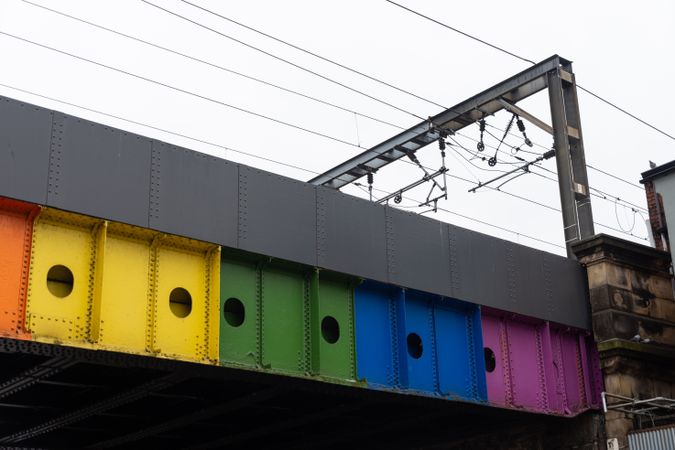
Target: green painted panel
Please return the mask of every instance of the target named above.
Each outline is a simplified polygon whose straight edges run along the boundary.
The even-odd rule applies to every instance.
[[[220,361],[225,364],[231,363],[255,366],[258,362],[258,271],[255,263],[223,258],[221,262],[221,291],[220,295],[221,303],[220,334]]]
[[[345,379],[354,379],[355,367],[353,312],[353,284],[348,278],[335,276],[321,271],[319,279],[318,300],[318,314],[312,316],[318,323],[318,332],[314,337],[314,349],[318,348],[318,359],[315,355],[314,361],[318,361],[318,366],[314,369],[324,376]]]
[[[305,287],[305,276],[303,272],[280,267],[266,266],[263,271],[262,280],[262,362],[264,367],[268,367],[274,370],[302,374],[306,373],[304,338],[305,321],[304,316],[305,302],[307,294]]]

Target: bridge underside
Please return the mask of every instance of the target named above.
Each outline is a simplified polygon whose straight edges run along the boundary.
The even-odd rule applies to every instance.
[[[0,385],[0,447],[5,448],[255,448],[295,449],[304,448],[444,448],[463,445],[478,437],[512,431],[526,425],[540,430],[557,428],[575,419],[557,418],[464,403],[337,385],[302,379],[125,354],[81,349],[34,342],[0,339],[0,365],[4,377]]]

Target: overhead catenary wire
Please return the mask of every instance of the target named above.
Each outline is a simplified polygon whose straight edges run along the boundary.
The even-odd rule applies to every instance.
[[[183,52],[154,43],[149,41],[93,22],[28,0],[21,0],[25,3],[76,21],[137,42],[190,60],[249,80],[258,83],[316,102],[321,104],[363,117],[395,128],[404,129],[403,127],[367,114],[353,110],[313,96],[264,80],[204,59],[198,58]]]
[[[333,60],[266,33],[204,7],[185,0],[180,0],[185,3],[216,16],[250,30],[281,43],[347,70],[417,98],[439,107],[447,108],[439,103],[404,89]],[[295,91],[222,67],[217,67],[222,69],[291,93],[346,111],[350,112],[375,121],[400,129],[405,129],[404,127],[390,123],[363,113],[357,112],[305,94]],[[33,5],[97,27],[144,43],[209,65],[216,66],[206,61],[200,60],[189,55],[166,48],[116,31],[75,17],[29,1],[23,0],[25,2]],[[534,62],[526,59],[460,31],[456,29],[403,6],[395,2],[386,0],[395,5],[435,22],[480,42],[530,63],[534,65]],[[589,168],[639,188],[643,187],[588,164]],[[144,0],[148,4],[175,15],[177,14]],[[579,85],[578,87],[604,101],[608,102]],[[200,26],[204,26],[189,19],[178,16]],[[519,150],[527,153],[538,154],[521,148]],[[543,149],[548,150],[547,147],[534,143]],[[498,127],[488,124],[488,126],[504,131]],[[418,118],[422,117],[406,111],[408,113]],[[252,47],[242,41],[236,40],[242,44]],[[217,33],[222,34],[215,30],[210,30]],[[627,114],[631,114],[622,110]],[[642,120],[634,116],[638,120]],[[617,107],[609,102],[613,106]]]
[[[325,105],[331,107],[387,125],[393,128],[402,130],[406,129],[404,126],[385,121],[367,114],[326,101],[267,81],[223,66],[146,40],[104,26],[76,16],[27,0],[22,0],[22,2],[99,29],[112,33],[143,44],[214,68],[287,92]],[[398,88],[387,83],[382,82],[388,86],[417,97],[439,106],[444,107],[432,101],[418,96],[415,94]],[[347,67],[337,62],[330,61],[339,66],[346,68],[366,77],[372,78],[368,75]],[[477,140],[459,132],[455,134],[477,142]],[[278,39],[263,32],[256,30],[255,31],[278,41]],[[326,59],[319,55],[311,52],[307,52],[321,59]],[[516,164],[515,162],[499,161],[505,164]],[[234,22],[246,28],[251,28],[236,21]],[[490,126],[501,131],[505,131],[498,127],[488,124]],[[185,2],[202,9],[204,9],[189,2]],[[227,20],[232,20],[223,16],[217,15]],[[294,44],[287,44],[295,48]],[[510,132],[509,135],[518,136]],[[495,149],[495,146],[486,146]],[[527,152],[539,155],[539,153]],[[488,132],[492,136],[499,139],[492,134]],[[520,149],[525,152],[526,150]]]
[[[163,84],[150,79],[133,74],[95,61],[84,58],[53,48],[22,38],[2,32],[4,34],[42,47],[80,59],[114,70],[120,71],[128,75],[139,77],[146,80],[146,81],[155,82],[169,88],[175,89],[174,87]],[[281,121],[279,123],[296,128],[331,139],[337,140],[337,139],[314,131],[306,129]],[[249,111],[216,101],[217,102],[229,107],[233,107],[247,113],[256,115],[271,120],[277,120]],[[197,95],[198,97],[214,101],[214,99],[207,98],[198,94],[191,93],[191,92],[182,90],[178,88],[182,92],[192,95]],[[339,140],[340,142],[361,148],[358,144],[354,144],[346,141]],[[294,166],[297,170],[300,167]],[[496,189],[502,192],[506,193],[507,192]],[[603,226],[605,225],[599,224]]]
[[[230,18],[197,4],[185,0],[181,0],[183,2],[208,13],[228,21],[298,50],[345,69],[422,100],[439,107],[447,108],[439,103],[399,87],[335,61],[286,41]],[[535,64],[533,61],[519,56],[513,53],[468,34],[448,25],[435,20],[427,16],[390,0],[386,1],[420,16],[432,21],[472,39],[501,51],[531,64]],[[271,54],[227,35],[181,15],[145,0],[141,0],[147,4],[155,7],[173,15],[181,18],[201,27],[233,40],[248,47],[264,53],[272,57],[279,59],[276,55]],[[365,95],[372,99],[388,105],[400,110],[400,108],[366,94]],[[303,70],[308,70],[289,61],[282,60]],[[403,111],[418,118],[422,117],[408,111]],[[342,86],[353,91],[355,89],[338,82]],[[604,174],[626,181],[622,179],[606,172],[602,171]],[[325,77],[320,74],[309,71],[315,75],[325,79]],[[389,123],[387,124],[401,129],[405,128]],[[520,150],[526,153],[535,153],[521,148]],[[579,88],[591,93],[591,92],[577,84]],[[536,144],[543,149],[548,150],[546,147]],[[593,170],[601,171],[593,166]],[[504,131],[497,127],[492,127]],[[355,92],[363,93],[359,91]]]
[[[490,43],[470,34],[451,26],[431,17],[417,11],[395,2],[391,0],[385,0],[385,1],[411,13],[437,24],[445,28],[497,50],[503,53],[533,65],[537,64],[534,61],[530,60],[496,45]],[[576,86],[581,90],[628,116],[657,132],[675,141],[675,136],[668,133],[622,108],[610,101],[584,87],[577,83]]]
[[[197,98],[244,113],[311,134],[343,144],[358,148],[364,148],[358,144],[313,130],[275,118],[217,100],[213,98],[184,89],[115,67],[59,49],[25,38],[0,30],[0,34],[26,43],[76,59],[135,78]]]
[[[146,0],[140,0],[144,3],[197,26],[212,32],[232,41],[282,62],[305,72],[306,72],[358,94],[380,103],[406,114],[425,121],[425,118],[398,106],[350,86],[346,84],[312,70],[260,48],[252,45],[234,37],[180,14]]]
[[[441,108],[447,109],[448,108],[434,101],[392,84],[381,79],[368,74],[331,59],[279,38],[264,32],[260,30],[207,8],[186,0],[181,0],[183,2],[210,14],[230,22],[273,40],[280,43],[324,61],[378,83],[426,102]]]
[[[180,0],[183,2],[208,13],[259,34],[317,58],[364,77],[414,97],[441,108],[448,109],[448,107],[437,102],[409,91],[353,68],[284,40],[264,32],[258,29],[194,3],[187,0]],[[386,1],[428,19],[465,36],[529,63],[534,65],[535,62],[520,56],[468,34],[446,24],[437,21],[397,3],[390,0]],[[641,187],[587,164],[588,167],[637,187]],[[533,152],[521,148],[520,151],[539,155],[541,154]],[[506,131],[498,127],[488,124],[490,126],[501,131]],[[514,133],[507,131],[509,135],[519,137]],[[595,95],[580,86],[578,87],[594,95]],[[542,149],[549,150],[546,147],[539,145]]]

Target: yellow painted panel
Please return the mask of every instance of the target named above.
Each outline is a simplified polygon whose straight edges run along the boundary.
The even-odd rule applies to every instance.
[[[89,326],[94,294],[93,288],[96,235],[98,221],[45,209],[41,212],[34,225],[30,272],[28,287],[26,320],[28,328],[36,340],[59,341],[68,341],[74,343],[84,343],[90,336],[91,330]]]
[[[36,340],[102,349],[154,355],[217,364],[220,320],[220,246],[168,235],[145,229],[45,208],[35,222],[28,291],[26,324]]]
[[[142,233],[137,229],[110,223],[107,228],[101,282],[100,321],[98,339],[100,345],[113,349],[122,349],[133,352],[142,353],[146,351],[146,334],[150,251],[151,236],[149,232]]]
[[[182,358],[207,359],[216,364],[218,353],[219,306],[217,284],[213,279],[219,277],[219,252],[209,249],[189,247],[183,244],[190,241],[174,238],[164,240],[157,245],[154,278],[154,316],[155,324],[152,342],[154,349],[161,354]]]

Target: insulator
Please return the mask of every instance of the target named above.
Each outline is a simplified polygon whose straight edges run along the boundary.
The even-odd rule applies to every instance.
[[[525,132],[525,126],[522,120],[522,119],[519,118],[516,123],[517,123],[518,128],[520,132]]]
[[[525,137],[525,141],[524,141],[527,146],[532,147],[533,147],[533,143],[532,142],[529,138]]]
[[[486,123],[484,119],[481,119],[479,122],[479,128],[481,132],[484,132],[486,127]]]
[[[441,137],[438,141],[439,145],[439,149],[441,150],[445,150],[446,146],[446,144],[445,140]]]
[[[367,175],[367,180],[368,184],[373,184],[374,178],[372,172],[369,172]]]

